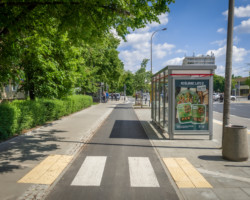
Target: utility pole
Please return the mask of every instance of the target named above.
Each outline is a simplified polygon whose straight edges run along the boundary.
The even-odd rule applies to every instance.
[[[233,44],[233,35],[234,15],[234,0],[229,0],[228,20],[227,33],[227,40],[226,59],[225,77],[225,81],[224,100],[223,119],[223,123],[222,142],[223,142],[225,127],[227,125],[229,125],[230,115],[230,100],[232,76],[232,64]]]

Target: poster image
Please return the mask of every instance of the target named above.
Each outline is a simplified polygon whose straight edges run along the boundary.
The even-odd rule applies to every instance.
[[[208,130],[209,110],[209,80],[193,80],[187,79],[189,80],[175,80],[175,130]]]

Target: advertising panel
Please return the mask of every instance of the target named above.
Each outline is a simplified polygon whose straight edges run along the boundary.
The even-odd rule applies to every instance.
[[[209,128],[208,124],[209,120],[209,80],[205,79],[187,79],[183,80],[177,79],[175,81],[175,130],[208,130]]]

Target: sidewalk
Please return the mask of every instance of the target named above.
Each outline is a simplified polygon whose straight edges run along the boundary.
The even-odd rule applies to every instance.
[[[25,134],[2,143],[0,143],[0,186],[1,190],[0,195],[0,200],[19,199],[27,200],[32,199],[43,199],[44,195],[49,191],[51,185],[40,184],[16,183],[32,169],[47,157],[51,155],[65,155],[74,157],[89,139],[90,140],[93,134],[102,124],[117,104],[125,102],[121,101],[113,101],[96,105],[74,114],[48,124]],[[171,182],[184,199],[192,200],[215,199],[221,199],[225,200],[236,199],[250,199],[250,160],[245,162],[232,162],[221,159],[221,140],[222,126],[218,123],[213,122],[214,134],[214,139],[209,141],[208,136],[175,136],[175,140],[168,140],[168,135],[161,132],[151,125],[150,113],[150,109],[134,109],[159,157],[162,158],[186,158],[203,176],[213,188],[178,188],[174,181]],[[172,176],[166,168],[166,172],[172,181]]]
[[[95,130],[97,130],[119,102],[112,101],[104,104],[99,104],[53,122],[22,135],[18,136],[0,144],[0,186],[1,190],[0,195],[0,200],[21,199],[42,199],[50,185],[39,184],[19,183],[16,183],[32,169],[36,166],[49,155],[66,155],[74,157],[80,149],[92,136]]]
[[[214,122],[213,125],[213,129],[214,139],[209,141],[208,136],[190,135],[182,136],[184,135],[175,136],[175,140],[168,140],[168,135],[163,133],[158,129],[152,126],[150,116],[150,109],[134,109],[137,115],[147,133],[147,134],[160,158],[186,158],[206,180],[213,188],[179,188],[184,199],[193,200],[218,199],[223,200],[250,199],[250,160],[243,162],[232,162],[221,159],[221,143],[222,125]],[[172,173],[168,175],[172,178]]]

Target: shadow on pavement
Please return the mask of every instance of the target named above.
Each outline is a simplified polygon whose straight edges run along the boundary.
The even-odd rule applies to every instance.
[[[222,156],[208,155],[201,155],[203,156],[198,156],[199,159],[210,161],[227,161],[223,159]]]
[[[136,147],[140,147],[144,148],[147,147],[152,148],[152,145],[146,145],[130,144],[126,144],[122,143],[124,144],[116,143],[103,143],[99,142],[101,143],[93,142],[89,142],[85,144],[92,145],[104,145],[115,146],[119,146]],[[215,150],[216,148],[216,150],[219,148],[205,147],[183,147],[175,146],[171,146],[163,145],[165,146],[158,145],[154,146],[155,148],[176,149],[195,149],[206,150],[204,149],[209,150]]]
[[[26,161],[38,160],[47,155],[43,152],[49,152],[58,149],[58,145],[53,142],[57,141],[61,141],[64,137],[57,136],[54,134],[62,133],[66,131],[57,130],[53,129],[52,130],[46,131],[41,130],[32,132],[25,135],[22,135],[0,144],[0,173],[6,173],[18,169],[23,168],[21,164]]]
[[[140,121],[121,120],[116,120],[111,132],[110,137],[111,138],[119,138],[136,139],[148,139],[147,135],[146,135],[141,126]]]

